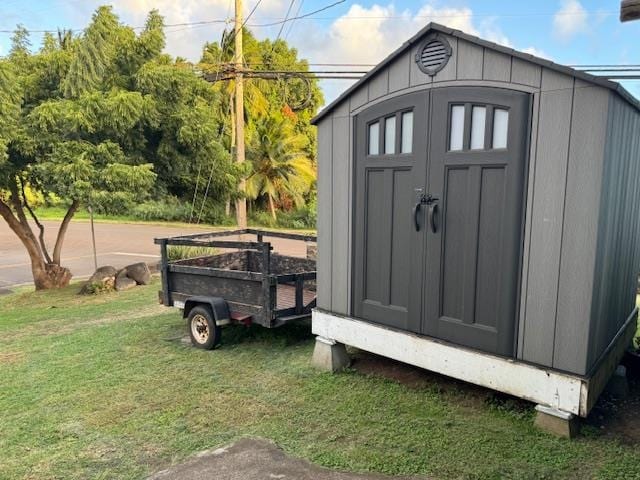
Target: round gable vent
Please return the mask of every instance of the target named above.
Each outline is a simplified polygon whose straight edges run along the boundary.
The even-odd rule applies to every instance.
[[[426,39],[423,43],[416,54],[415,59],[416,62],[421,71],[431,76],[435,75],[439,71],[446,65],[452,53],[452,49],[447,40],[439,36]]]

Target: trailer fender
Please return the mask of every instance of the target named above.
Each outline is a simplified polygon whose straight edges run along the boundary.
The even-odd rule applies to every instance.
[[[183,318],[187,318],[192,308],[198,305],[205,305],[210,307],[217,325],[220,326],[225,325],[230,323],[230,311],[227,302],[221,297],[198,296],[194,296],[186,299],[183,312]]]

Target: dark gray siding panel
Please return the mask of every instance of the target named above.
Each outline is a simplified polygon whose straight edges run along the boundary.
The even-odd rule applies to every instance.
[[[333,228],[331,263],[332,278],[331,299],[332,311],[343,314],[348,314],[348,298],[350,273],[349,246],[351,227],[351,210],[350,206],[351,194],[351,176],[350,149],[351,125],[348,104],[344,103],[333,112],[332,189],[332,230]]]
[[[551,366],[553,361],[553,353],[561,243],[563,212],[573,93],[572,89],[573,78],[545,70],[542,80],[542,91],[540,98],[535,167],[535,172],[528,182],[534,182],[531,215],[529,258],[524,260],[528,262],[528,273],[526,297],[526,316],[520,328],[524,328],[521,358],[542,365]],[[567,88],[556,89],[560,82],[564,82]]]
[[[520,307],[518,328],[517,347],[517,357],[522,358],[523,354],[523,350],[526,314],[528,285],[528,275],[530,260],[531,230],[534,193],[537,152],[537,141],[540,105],[540,93],[535,93],[532,97],[532,107],[531,132],[529,150],[529,159],[528,170],[526,174],[527,181],[526,185],[527,191],[525,206],[524,234],[522,263]]]
[[[331,310],[332,306],[331,298],[332,294],[331,288],[332,266],[331,258],[332,238],[332,133],[332,115],[323,118],[318,125],[318,193],[317,232],[318,246],[317,271],[317,286],[318,294],[317,303],[320,308]]]
[[[484,49],[481,47],[462,40],[458,40],[457,71],[457,80],[465,79],[482,80]]]
[[[594,291],[591,321],[591,332],[587,368],[591,368],[616,334],[635,305],[635,291],[640,259],[640,121],[638,111],[611,92],[609,100],[609,118],[606,134],[604,173],[602,183],[597,251],[594,280]]]
[[[598,227],[598,216],[609,93],[606,89],[576,80],[575,85],[565,199],[560,270],[553,367],[580,374],[587,374],[587,357],[591,308]]]

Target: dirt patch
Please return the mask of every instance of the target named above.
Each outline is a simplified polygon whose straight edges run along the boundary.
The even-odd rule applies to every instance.
[[[3,334],[5,339],[13,340],[23,338],[27,336],[39,336],[66,335],[84,327],[106,325],[123,321],[129,321],[169,312],[170,310],[159,304],[151,304],[143,308],[138,308],[135,312],[125,311],[112,315],[104,315],[96,318],[60,325],[60,320],[41,321],[34,325],[26,325],[19,330]]]
[[[607,437],[615,438],[625,444],[632,445],[640,445],[640,369],[628,369],[629,393],[626,398],[618,398],[605,391],[601,396],[584,423],[594,430]]]
[[[356,351],[353,356],[352,368],[363,374],[386,378],[399,383],[410,388],[435,390],[443,394],[455,396],[456,404],[463,407],[484,408],[489,404],[501,408],[506,408],[519,411],[533,408],[533,404],[512,396],[498,392],[413,366],[397,361],[363,351]]]
[[[4,352],[0,354],[0,365],[9,365],[17,363],[24,358],[24,352]]]

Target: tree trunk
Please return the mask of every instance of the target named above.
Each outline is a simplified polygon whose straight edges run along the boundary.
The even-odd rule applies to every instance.
[[[14,207],[17,211],[17,218],[7,204],[0,200],[0,215],[7,223],[11,229],[22,242],[30,258],[32,273],[36,290],[59,288],[67,286],[72,276],[70,270],[55,263],[47,263],[44,258],[40,246],[27,221],[21,206],[14,198]],[[58,236],[61,244],[60,233]],[[66,223],[70,222],[70,217]]]
[[[272,196],[270,195],[268,195],[268,199],[269,209],[271,214],[274,221],[277,220],[276,211],[274,201]]]
[[[63,243],[69,224],[71,220],[75,214],[79,206],[79,202],[77,200],[73,200],[69,208],[64,217],[59,229],[54,248],[53,253],[53,263],[60,266],[61,260],[61,252]]]

